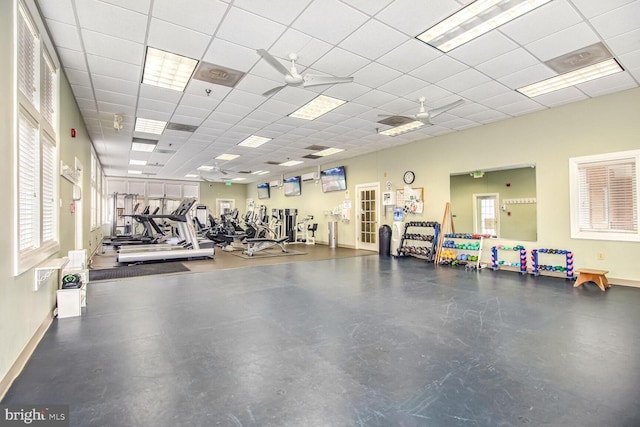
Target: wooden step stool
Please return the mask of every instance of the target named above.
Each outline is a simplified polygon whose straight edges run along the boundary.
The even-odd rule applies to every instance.
[[[605,275],[609,271],[590,269],[582,268],[584,269],[576,269],[579,275],[573,287],[577,287],[585,283],[590,281],[596,283],[601,290],[604,291],[611,286],[608,281]]]

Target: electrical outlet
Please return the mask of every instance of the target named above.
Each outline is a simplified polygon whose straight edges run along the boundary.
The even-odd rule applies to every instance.
[[[600,260],[604,260],[605,258],[605,256],[603,252],[599,252],[597,255],[597,259]]]

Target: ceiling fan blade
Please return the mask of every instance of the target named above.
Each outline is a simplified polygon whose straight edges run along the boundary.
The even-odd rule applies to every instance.
[[[286,76],[291,74],[288,69],[274,57],[265,50],[263,49],[257,49],[257,53],[274,68],[279,72]]]
[[[303,87],[308,87],[313,86],[334,84],[345,83],[349,83],[353,82],[354,77],[344,77],[324,76],[308,74],[304,76]]]
[[[445,112],[458,106],[463,104],[465,101],[462,99],[460,99],[456,101],[441,107],[430,110],[429,111],[429,118],[433,118]]]
[[[275,87],[263,93],[262,95],[267,97],[277,92],[283,88],[287,86],[288,85],[283,85],[281,86]]]
[[[425,117],[427,118],[416,118],[416,120],[422,122],[424,125],[429,126],[434,125],[431,122],[429,117]]]

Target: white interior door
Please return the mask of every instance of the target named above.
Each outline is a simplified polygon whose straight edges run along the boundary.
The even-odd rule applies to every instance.
[[[379,183],[364,184],[356,185],[356,192],[357,196],[356,207],[357,211],[356,230],[356,249],[378,251],[378,223],[380,216],[379,197],[380,187]]]
[[[231,211],[231,210],[235,209],[235,199],[216,199],[216,217],[219,217],[218,218],[227,210]]]
[[[79,159],[75,157],[75,168],[79,173],[78,183],[76,185],[77,189],[74,190],[75,217],[75,249],[79,250],[83,249],[83,197],[83,166]]]
[[[498,210],[499,202],[499,193],[489,193],[487,194],[473,194],[474,204],[474,233],[493,236],[495,237],[499,236],[499,214]]]

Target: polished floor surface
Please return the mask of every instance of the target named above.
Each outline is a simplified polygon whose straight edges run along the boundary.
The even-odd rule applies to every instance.
[[[523,276],[510,272],[472,271],[430,265],[416,259],[388,259],[373,255],[141,278],[90,284],[88,309],[83,317],[55,320],[20,377],[15,382],[2,403],[70,403],[72,426],[523,426],[640,426],[640,289],[615,285],[605,293],[592,284],[574,289],[571,282],[555,278]]]

